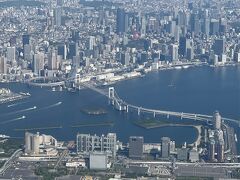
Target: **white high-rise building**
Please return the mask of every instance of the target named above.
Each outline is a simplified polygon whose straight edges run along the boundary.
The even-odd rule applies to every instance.
[[[44,68],[44,53],[40,52],[36,52],[38,53],[34,54],[33,65],[33,71],[34,73],[39,75],[40,74],[40,70],[43,70]]]
[[[217,130],[221,129],[221,116],[219,112],[217,111],[215,111],[213,115],[213,119],[214,129],[218,129]]]

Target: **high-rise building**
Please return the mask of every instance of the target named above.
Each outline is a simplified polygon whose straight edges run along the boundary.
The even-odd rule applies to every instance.
[[[214,41],[213,48],[215,54],[219,56],[222,56],[220,55],[225,54],[225,38],[221,38],[223,39],[217,39]]]
[[[73,57],[78,55],[78,44],[74,42],[71,42],[69,45],[68,53],[68,57],[69,59],[73,59]]]
[[[187,53],[187,48],[191,48],[192,45],[191,40],[192,39],[189,39],[183,36],[181,36],[179,40],[179,55],[183,55],[181,56],[186,57]]]
[[[116,26],[116,30],[117,34],[123,34],[127,32],[128,28],[128,16],[125,11],[126,10],[118,8],[117,11]]]
[[[121,63],[126,66],[128,66],[130,63],[130,56],[129,52],[125,52],[121,54]]]
[[[116,155],[116,134],[114,133],[108,133],[105,137],[104,135],[100,136],[87,134],[77,134],[77,152],[80,153],[87,153],[95,151],[105,152],[110,153],[114,158]]]
[[[27,132],[25,132],[25,154],[33,156],[37,156],[41,153],[40,149],[49,147],[50,148],[56,148],[57,146],[57,140],[53,137],[52,136],[43,134],[41,136],[38,132],[35,134]]]
[[[38,75],[40,75],[40,71],[44,69],[44,54],[43,52],[39,52],[35,54],[34,53],[33,64],[33,72]]]
[[[51,48],[49,49],[48,58],[48,70],[57,70],[58,66],[57,68],[57,54],[55,50],[56,49]]]
[[[62,8],[61,7],[57,7],[56,9],[55,7],[55,14],[54,12],[55,20],[55,24],[57,27],[61,26],[62,22],[61,24],[62,18]]]
[[[220,25],[219,20],[213,19],[211,19],[210,24],[210,34],[213,35],[217,35],[219,32],[219,27]]]
[[[214,161],[215,159],[215,140],[211,139],[209,143],[208,152],[208,157],[209,155],[208,159],[211,161]]]
[[[161,157],[164,158],[168,158],[170,154],[170,138],[168,137],[162,137],[161,140],[161,144],[162,142],[161,147]]]
[[[89,50],[93,50],[95,45],[95,37],[94,36],[90,36],[88,40],[88,48]]]
[[[143,156],[143,148],[144,138],[140,136],[131,136],[129,139],[129,157],[132,158],[141,159]]]
[[[8,62],[15,63],[16,61],[16,51],[15,47],[7,47],[7,60]]]
[[[7,74],[7,61],[5,57],[1,56],[0,59],[0,74]]]
[[[32,61],[32,55],[31,48],[30,44],[26,44],[25,46],[24,44],[24,60],[28,61]]]
[[[58,52],[58,55],[61,55],[64,60],[66,60],[67,56],[67,48],[65,44],[63,43],[64,44],[59,44],[57,48]]]
[[[217,111],[215,111],[213,115],[213,121],[214,129],[218,129],[217,130],[221,129],[221,123],[222,119],[221,121],[221,116],[219,112]]]
[[[179,57],[178,59],[178,45],[176,44],[171,44],[169,48],[170,58],[171,56],[171,61],[178,61]]]
[[[30,35],[26,34],[25,33],[22,37],[22,39],[23,47],[28,44],[29,46],[30,42]]]
[[[217,144],[217,158],[218,162],[224,162],[224,141],[219,141]]]

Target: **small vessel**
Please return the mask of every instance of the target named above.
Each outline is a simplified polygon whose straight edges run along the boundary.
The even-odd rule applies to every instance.
[[[55,86],[54,88],[53,86],[52,91],[56,91]]]
[[[176,66],[173,68],[178,69],[182,69],[182,67],[180,66]]]
[[[38,107],[34,106],[33,109],[36,109]]]
[[[184,65],[183,68],[186,69],[190,67],[189,65]]]
[[[238,142],[237,135],[235,133],[235,142]]]

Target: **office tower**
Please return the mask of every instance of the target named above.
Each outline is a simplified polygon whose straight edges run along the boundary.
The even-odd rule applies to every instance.
[[[192,47],[188,47],[190,48],[187,48],[187,52],[186,57],[188,60],[193,60],[194,56],[194,51]]]
[[[5,57],[1,56],[0,59],[0,74],[7,74],[7,61]]]
[[[94,36],[90,36],[88,40],[88,48],[89,50],[93,50],[95,45],[95,37]]]
[[[214,161],[215,159],[215,142],[212,138],[209,143],[208,152],[209,159],[210,161]]]
[[[146,20],[145,16],[142,16],[141,23],[141,37],[144,37],[146,34]]]
[[[217,158],[218,162],[224,162],[224,141],[219,141],[217,144]]]
[[[162,137],[161,140],[162,145],[161,148],[161,157],[164,158],[168,158],[170,154],[170,138],[168,137]]]
[[[16,62],[16,52],[15,47],[7,47],[7,61],[12,63],[12,64]]]
[[[210,34],[213,35],[217,35],[219,32],[219,27],[220,25],[219,20],[213,19],[211,19],[210,26]]]
[[[225,38],[221,38],[223,39],[217,39],[214,41],[213,48],[215,54],[219,56],[223,54],[225,54]]]
[[[129,139],[129,158],[133,158],[140,159],[143,157],[143,148],[144,138],[140,136],[131,136]]]
[[[40,71],[44,69],[44,53],[42,52],[36,52],[38,53],[34,54],[33,63],[33,72],[38,75],[40,75]]]
[[[67,48],[65,44],[63,43],[61,44],[59,44],[57,48],[58,55],[61,55],[64,60],[68,59],[67,58]]]
[[[54,13],[55,11],[54,15],[55,19],[55,24],[57,27],[61,26],[62,16],[62,9],[59,7],[55,8],[55,9]]]
[[[100,136],[87,134],[77,134],[77,152],[79,153],[83,153],[97,151],[109,153],[114,157],[116,156],[116,134],[114,133],[108,133],[105,137],[104,135]]]
[[[179,55],[180,55],[184,57],[186,57],[187,53],[187,48],[189,48],[193,45],[191,45],[191,40],[183,36],[181,36],[179,40]]]
[[[214,129],[218,129],[217,130],[221,129],[221,116],[218,111],[215,111],[213,115],[213,121]]]
[[[51,48],[49,49],[48,58],[48,70],[57,70],[58,66],[57,68],[57,54],[55,50],[56,49]]]
[[[210,32],[210,19],[208,18],[204,18],[202,26],[202,31],[205,35],[209,36]]]
[[[169,53],[171,58],[171,61],[178,61],[178,45],[176,44],[171,44],[169,49]]]
[[[30,35],[26,34],[25,33],[22,37],[23,48],[25,45],[29,45],[30,43]]]
[[[74,42],[72,42],[69,44],[68,53],[68,57],[69,59],[73,59],[73,57],[78,55],[78,44]]]
[[[123,34],[127,32],[128,28],[128,16],[125,11],[126,10],[118,8],[117,11],[116,26],[116,30],[117,34]]]
[[[191,31],[197,34],[199,33],[200,26],[200,22],[198,16],[198,14],[191,14],[190,19],[190,27]]]
[[[172,35],[174,35],[175,30],[176,26],[176,21],[170,21],[167,26],[167,32]]]
[[[128,66],[130,63],[130,56],[129,52],[125,51],[127,52],[122,53],[121,56],[121,63],[126,66]]]
[[[30,44],[26,44],[25,46],[24,44],[24,60],[27,61],[31,61],[32,59],[32,55],[31,48]]]

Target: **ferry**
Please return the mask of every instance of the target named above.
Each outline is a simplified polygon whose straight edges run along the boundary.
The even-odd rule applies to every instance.
[[[176,66],[173,68],[178,69],[182,69],[182,67],[180,66]]]
[[[0,134],[0,138],[9,138],[11,137],[3,134]]]
[[[235,133],[235,142],[238,142],[237,135]]]

